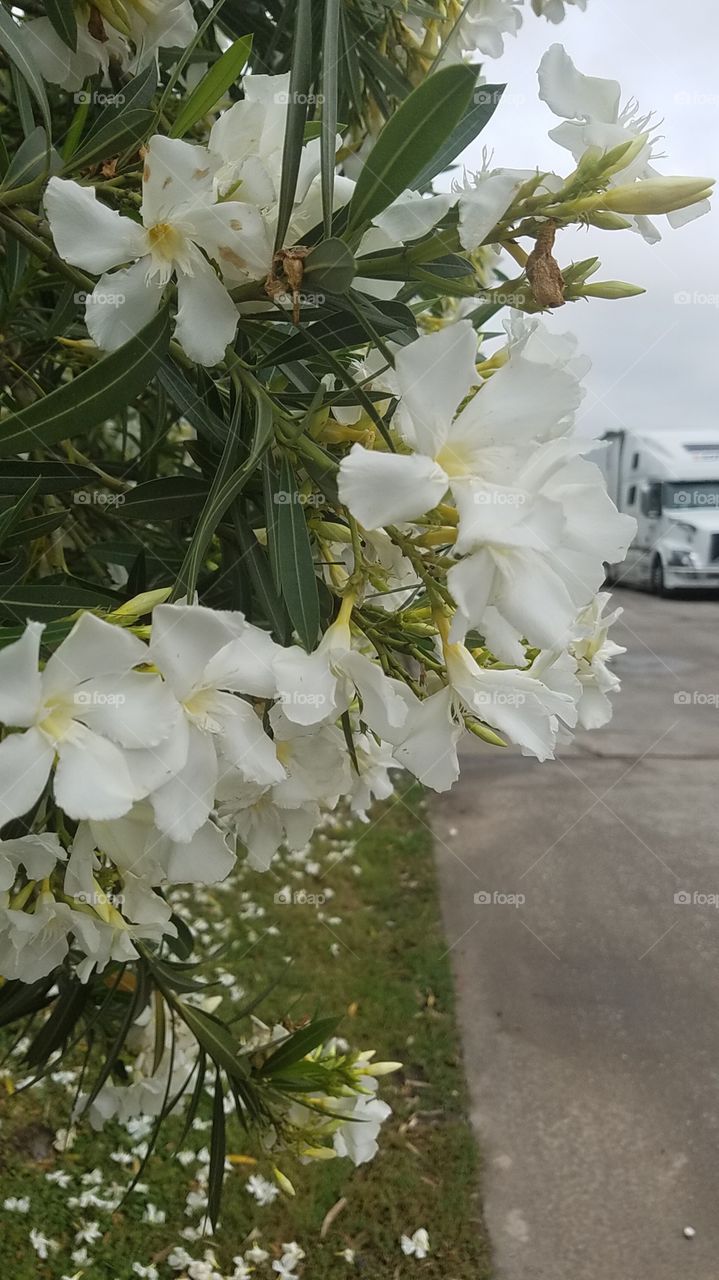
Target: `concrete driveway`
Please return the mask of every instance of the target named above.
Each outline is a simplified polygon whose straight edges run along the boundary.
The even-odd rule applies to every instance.
[[[719,1257],[719,603],[706,600],[661,600],[619,589],[614,598],[626,611],[613,636],[629,650],[616,664],[624,685],[611,725],[596,734],[581,734],[558,762],[543,764],[473,742],[456,789],[433,806],[447,940],[456,978],[472,1113],[484,1161],[484,1197],[498,1280],[718,1280]]]

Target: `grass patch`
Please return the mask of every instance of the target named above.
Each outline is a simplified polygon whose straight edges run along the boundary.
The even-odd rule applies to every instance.
[[[345,1159],[302,1166],[287,1157],[277,1161],[297,1187],[297,1195],[260,1208],[245,1189],[252,1171],[269,1174],[269,1159],[245,1163],[253,1155],[236,1123],[228,1125],[228,1153],[243,1158],[226,1177],[221,1227],[213,1241],[194,1244],[181,1240],[180,1230],[198,1219],[183,1213],[194,1167],[179,1164],[169,1128],[142,1178],[145,1190],[135,1191],[114,1213],[74,1204],[91,1185],[82,1176],[99,1169],[103,1186],[126,1185],[133,1170],[110,1159],[112,1152],[132,1152],[132,1137],[114,1121],[96,1135],[83,1124],[73,1148],[60,1155],[51,1147],[55,1128],[67,1124],[68,1084],[55,1082],[0,1101],[0,1205],[7,1196],[28,1197],[32,1207],[27,1215],[0,1209],[0,1263],[11,1280],[57,1280],[64,1275],[91,1280],[134,1280],[133,1262],[154,1263],[163,1280],[173,1274],[164,1261],[170,1249],[180,1243],[197,1259],[209,1243],[230,1275],[232,1257],[249,1247],[252,1230],[275,1258],[283,1241],[298,1240],[308,1256],[297,1272],[307,1280],[397,1280],[420,1275],[427,1280],[487,1280],[491,1272],[477,1189],[478,1172],[454,1020],[451,976],[441,927],[431,846],[420,789],[401,781],[398,795],[378,808],[370,824],[337,821],[314,838],[308,863],[285,854],[265,877],[242,868],[228,890],[202,893],[198,935],[231,943],[222,963],[249,992],[283,973],[282,981],[259,1012],[266,1022],[292,1015],[346,1013],[338,1032],[355,1046],[377,1048],[377,1060],[400,1060],[404,1070],[380,1081],[380,1095],[395,1113],[383,1127],[377,1158],[356,1170]],[[429,1231],[432,1252],[421,1262],[401,1254],[399,1237],[422,1226]],[[75,1234],[87,1220],[99,1222],[100,1238],[87,1246],[92,1261],[81,1266],[71,1260]],[[43,1262],[27,1242],[33,1226],[59,1242],[61,1250]],[[282,887],[328,897],[324,903],[283,905],[273,899]],[[164,1224],[142,1221],[148,1200],[166,1213]],[[205,1146],[209,1132],[192,1130],[182,1150]],[[47,1173],[60,1170],[72,1176],[67,1189],[47,1180]],[[322,1239],[319,1232],[327,1213],[345,1200]],[[268,1261],[258,1266],[255,1276],[275,1276]],[[354,1251],[353,1263],[340,1256],[346,1248]],[[12,1072],[20,1078],[24,1068],[14,1061]],[[209,1117],[210,1098],[201,1114]]]

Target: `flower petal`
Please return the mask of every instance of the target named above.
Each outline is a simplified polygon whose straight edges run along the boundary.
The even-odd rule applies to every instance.
[[[223,708],[219,716],[223,731],[220,748],[223,757],[239,770],[246,781],[264,785],[279,782],[286,776],[285,771],[278,759],[274,742],[265,732],[260,719],[249,703],[232,694],[219,694],[216,705]]]
[[[234,339],[239,317],[237,309],[225,287],[198,249],[192,252],[192,275],[179,275],[177,283],[179,304],[175,324],[175,337],[191,360],[204,365],[214,365],[223,358],[226,347]]]
[[[76,722],[70,735],[58,744],[58,761],[53,784],[57,803],[70,818],[106,820],[122,817],[143,793],[133,779],[127,766],[124,752],[121,748]]]
[[[191,239],[206,250],[207,254],[217,262],[225,278],[230,281],[264,277],[271,268],[272,247],[262,218],[258,210],[249,202],[227,201],[216,204],[200,206],[187,217],[192,228]]]
[[[400,349],[395,362],[396,379],[401,393],[400,428],[408,443],[419,452],[434,458],[446,440],[457,408],[473,384],[478,381],[475,368],[477,338],[471,322],[464,320],[422,337]]]
[[[205,681],[209,687],[265,698],[274,697],[276,692],[276,677],[273,666],[274,658],[283,651],[272,639],[268,633],[255,626],[247,625],[238,635],[215,654],[208,663],[205,672]]]
[[[206,148],[177,139],[156,135],[152,135],[144,154],[142,216],[144,226],[150,228],[162,221],[172,221],[173,217],[182,206],[202,198],[212,198],[213,176],[216,163]]]
[[[454,715],[452,690],[447,687],[421,701],[408,689],[409,714],[406,722],[395,739],[393,754],[398,764],[409,771],[423,784],[439,792],[449,790],[459,776],[459,765],[457,755],[457,743],[464,730],[464,724]]]
[[[569,119],[595,119],[607,122],[615,122],[618,115],[621,93],[621,87],[617,81],[588,76],[579,72],[561,44],[555,43],[543,55],[538,70],[539,96],[556,115]]]
[[[41,680],[38,665],[39,661],[40,639],[44,628],[42,624],[29,621],[21,638],[0,650],[0,722],[11,727],[28,727],[33,723],[40,702]]]
[[[337,706],[337,679],[331,671],[327,654],[320,650],[308,654],[296,644],[280,650],[274,661],[278,700],[287,719],[296,724],[306,725],[317,724],[339,712]]]
[[[356,443],[340,464],[338,487],[341,500],[364,527],[370,530],[419,517],[439,503],[448,488],[447,474],[431,458],[419,454],[403,455],[370,451]]]
[[[85,680],[112,674],[120,675],[149,660],[148,647],[125,628],[106,622],[90,613],[84,613],[75,624],[70,633],[48,660],[42,678],[43,693],[45,697],[58,691],[71,689]]]
[[[35,803],[41,795],[52,766],[54,751],[43,735],[34,727],[21,734],[11,734],[0,743],[0,826],[17,817],[24,815]]]
[[[241,613],[233,614],[194,605],[180,605],[162,604],[153,611],[149,657],[165,677],[179,701],[185,699],[193,689],[199,686],[207,687],[205,672],[210,660],[236,636],[238,629],[244,627],[244,617]]]
[[[124,675],[98,677],[80,685],[74,692],[75,716],[95,732],[127,748],[155,748],[170,735],[180,715],[180,709],[168,686],[157,675],[132,671]]]
[[[226,835],[211,822],[207,822],[195,832],[190,842],[172,842],[167,862],[167,879],[174,884],[188,883],[205,884],[214,884],[224,881],[231,871],[236,861],[236,855],[228,846]]]
[[[525,178],[514,171],[509,170],[486,174],[479,174],[475,185],[462,191],[459,198],[459,235],[462,246],[471,251],[480,246],[503,216]]]
[[[91,338],[102,351],[114,351],[134,337],[152,318],[160,305],[162,297],[162,286],[155,278],[147,279],[149,258],[142,258],[131,266],[102,276],[87,299],[85,306],[85,320]]]
[[[175,776],[156,791],[150,797],[157,824],[162,832],[183,843],[189,841],[207,820],[213,804],[218,774],[218,768],[215,744],[211,735],[203,733],[194,726],[190,726],[186,764]]]
[[[95,273],[102,272],[139,257],[145,252],[145,234],[141,226],[98,201],[93,186],[84,187],[71,180],[65,180],[54,176],[49,179],[44,198],[45,209],[58,253],[67,262]]]

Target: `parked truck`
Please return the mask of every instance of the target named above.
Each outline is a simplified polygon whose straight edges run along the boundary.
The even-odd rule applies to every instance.
[[[624,564],[607,566],[607,581],[648,588],[661,596],[677,589],[719,589],[719,431],[660,430],[656,431],[609,430],[603,438],[603,446],[591,457],[603,470],[609,492],[620,511],[633,515],[637,521],[637,531]]]

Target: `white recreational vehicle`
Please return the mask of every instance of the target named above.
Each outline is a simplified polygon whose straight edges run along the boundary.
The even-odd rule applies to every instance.
[[[608,490],[620,511],[633,515],[637,521],[637,531],[624,564],[608,567],[608,580],[634,586],[647,586],[660,596],[676,589],[719,589],[719,429],[715,431],[611,431],[604,434],[604,447],[592,456],[605,474]]]

